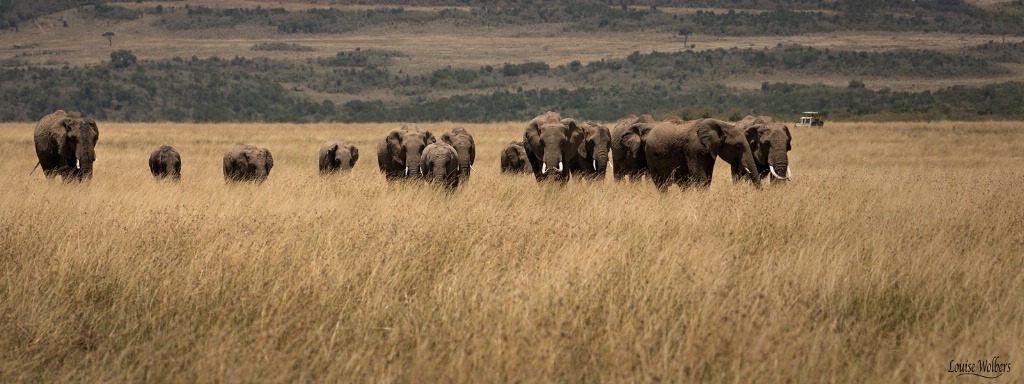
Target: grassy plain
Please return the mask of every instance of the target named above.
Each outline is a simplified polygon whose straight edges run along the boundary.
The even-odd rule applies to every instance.
[[[1013,365],[1000,382],[1022,381],[1024,325],[1024,169],[1024,127],[1019,122],[973,123],[830,124],[824,129],[795,128],[791,160],[796,181],[783,187],[732,184],[721,162],[710,190],[657,192],[649,183],[571,182],[564,186],[538,185],[531,177],[499,175],[497,153],[504,144],[520,135],[522,123],[465,125],[477,138],[479,158],[471,181],[451,196],[417,182],[387,184],[375,168],[375,142],[396,124],[352,125],[318,124],[101,124],[95,177],[90,183],[65,185],[28,172],[35,163],[30,124],[0,124],[0,187],[0,382],[324,382],[355,381],[444,382],[689,381],[712,382],[961,382],[949,369],[950,362],[998,359]],[[220,167],[223,149],[238,140],[270,148],[277,163],[265,185],[224,185]],[[362,156],[351,174],[322,178],[315,171],[319,143],[336,137],[357,144]],[[176,146],[184,158],[183,179],[179,184],[154,182],[145,166],[149,153],[162,143]],[[454,124],[422,124],[438,134]]]

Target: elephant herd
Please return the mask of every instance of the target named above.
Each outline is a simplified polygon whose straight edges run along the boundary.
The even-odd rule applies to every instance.
[[[747,179],[760,188],[762,179],[785,181],[792,179],[787,152],[791,150],[792,135],[787,127],[767,116],[748,116],[735,124],[715,119],[681,120],[673,117],[659,122],[649,115],[625,117],[611,130],[604,126],[563,117],[554,111],[533,118],[527,125],[521,141],[510,142],[499,152],[501,173],[533,173],[538,181],[551,180],[564,183],[572,177],[603,180],[608,168],[613,168],[614,180],[634,180],[647,176],[662,191],[671,185],[705,187],[710,186],[715,160],[720,158],[730,165],[733,181]],[[474,168],[476,149],[473,136],[462,127],[455,128],[438,138],[431,132],[412,125],[404,124],[386,134],[377,145],[378,167],[387,180],[422,179],[452,189],[468,179]],[[38,162],[47,178],[61,176],[64,181],[78,181],[91,178],[98,132],[95,120],[83,117],[81,113],[58,110],[40,120],[35,129],[34,138]],[[237,143],[224,152],[223,173],[227,182],[247,181],[261,183],[267,178],[275,163],[269,149]],[[326,175],[352,170],[359,157],[359,151],[355,146],[339,141],[328,141],[321,146],[318,159],[320,175]],[[181,155],[172,147],[164,145],[154,150],[149,159],[150,171],[156,179],[181,180]]]

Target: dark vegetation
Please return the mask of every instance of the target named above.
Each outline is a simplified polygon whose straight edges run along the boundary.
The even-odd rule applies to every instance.
[[[826,111],[834,117],[868,117],[945,119],[1024,118],[1024,83],[1008,83],[977,88],[955,86],[932,92],[902,92],[866,89],[859,77],[942,77],[1004,73],[999,61],[1018,62],[1024,58],[1024,43],[992,43],[972,48],[968,53],[953,55],[927,50],[909,50],[881,53],[823,50],[795,45],[764,50],[742,49],[641,54],[636,52],[625,58],[556,66],[535,62],[473,68],[444,68],[418,75],[395,73],[385,67],[399,52],[375,50],[354,50],[301,63],[264,58],[139,60],[129,51],[114,51],[108,64],[84,67],[43,68],[10,63],[14,66],[0,70],[0,121],[33,121],[59,106],[79,110],[101,119],[125,121],[439,121],[448,120],[474,122],[528,119],[539,111],[554,110],[588,119],[610,121],[630,113],[672,114],[688,118],[708,116],[737,118],[752,112],[785,116],[809,109]],[[840,74],[852,77],[848,87],[765,82],[759,90],[738,90],[716,85],[730,76],[748,76],[798,70],[803,74]],[[569,89],[522,89],[523,80],[548,78],[575,85]],[[328,100],[312,100],[304,96],[305,89],[328,94],[346,94],[361,99],[337,104]],[[386,100],[365,100],[360,94],[385,91],[394,95]],[[439,89],[456,96],[437,98]]]

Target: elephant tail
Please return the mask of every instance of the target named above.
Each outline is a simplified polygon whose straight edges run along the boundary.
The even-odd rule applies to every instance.
[[[40,163],[41,162],[37,162],[37,163],[33,168],[29,175],[31,176],[38,167],[39,167]]]

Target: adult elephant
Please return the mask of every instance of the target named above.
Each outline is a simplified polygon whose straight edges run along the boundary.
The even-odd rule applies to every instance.
[[[459,154],[453,146],[442,141],[430,144],[424,148],[420,161],[421,172],[424,178],[430,182],[442,185],[449,189],[453,189],[457,187],[461,179],[460,170],[460,161]]]
[[[631,115],[625,118],[615,126],[611,133],[611,147],[612,159],[614,164],[613,173],[615,180],[620,181],[626,178],[633,180],[638,179],[647,172],[647,163],[645,151],[647,135],[656,122],[651,115],[646,114],[639,116]]]
[[[225,180],[229,182],[236,181],[252,181],[258,183],[264,182],[268,176],[274,164],[273,159],[269,150],[265,148],[259,148],[255,146],[246,144],[236,144],[226,150],[223,159],[223,169]]]
[[[172,146],[164,145],[155,150],[151,155],[149,161],[149,166],[152,174],[158,180],[169,178],[174,181],[179,181],[181,176],[181,158],[179,153]]]
[[[527,157],[525,149],[522,142],[513,141],[506,145],[503,149],[500,155],[500,169],[502,173],[524,173],[531,169],[531,163]]]
[[[378,164],[381,171],[385,176],[387,180],[393,180],[401,178],[417,178],[421,176],[420,167],[421,156],[424,148],[428,145],[436,142],[434,135],[429,131],[420,129],[414,125],[410,126],[404,124],[399,128],[395,129],[379,142],[377,149]]]
[[[324,175],[349,171],[353,168],[359,157],[359,150],[353,145],[338,141],[329,141],[322,145],[319,152],[319,174]]]
[[[584,178],[603,180],[606,174],[606,170],[608,165],[611,136],[609,128],[589,122],[585,122],[581,124],[584,134],[584,139],[578,148],[576,161],[572,163],[571,172],[579,175]]]
[[[46,177],[51,180],[59,174],[64,182],[91,179],[93,175],[93,163],[96,159],[95,148],[98,138],[98,128],[95,120],[83,117],[81,113],[75,112],[68,113],[62,110],[58,110],[40,119],[34,130],[34,141],[38,162],[37,166],[41,167]]]
[[[536,179],[540,181],[550,179],[566,182],[570,174],[570,164],[577,161],[579,148],[585,137],[584,129],[572,118],[562,118],[557,112],[548,112],[531,120],[524,132],[524,148]]]
[[[737,128],[745,131],[745,135],[750,138],[749,142],[757,168],[757,173],[761,179],[769,178],[769,182],[785,182],[791,180],[792,174],[789,166],[788,153],[791,149],[792,136],[786,124],[775,122],[771,116],[748,116],[736,124]],[[732,173],[734,180],[740,180],[743,176],[743,170],[733,166]]]
[[[454,148],[458,155],[459,177],[461,181],[465,182],[469,177],[473,168],[472,166],[475,162],[476,151],[474,137],[462,127],[457,127],[446,133],[442,134],[440,141],[448,144]]]
[[[683,187],[692,186],[707,188],[711,182],[715,160],[719,157],[734,167],[739,167],[756,186],[760,188],[760,179],[757,175],[752,153],[744,131],[724,121],[713,119],[703,119],[687,122],[676,118],[672,118],[654,126],[648,134],[646,144],[646,156],[649,174],[658,189],[664,190],[672,183]]]

